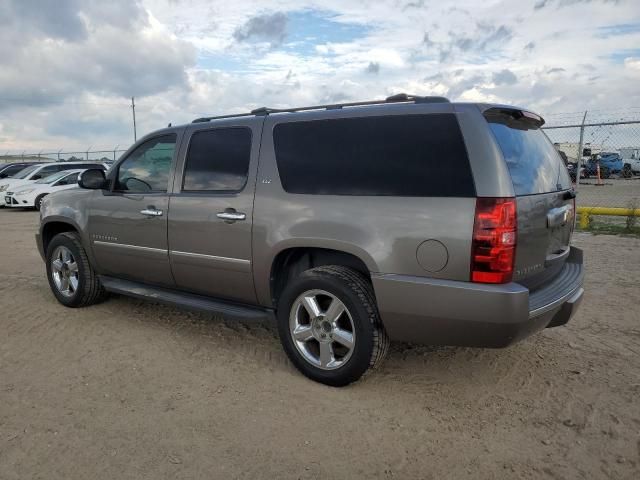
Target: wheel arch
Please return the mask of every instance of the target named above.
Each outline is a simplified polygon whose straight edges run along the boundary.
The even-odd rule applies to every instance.
[[[39,208],[37,207],[38,201],[39,199],[43,199],[51,193],[47,192],[44,192],[46,193],[41,193],[37,195],[36,196],[34,199],[34,205],[32,205],[36,208]]]
[[[71,232],[80,233],[80,228],[72,221],[68,219],[61,220],[59,219],[52,219],[42,224],[40,236],[41,235],[42,250],[45,255],[52,239],[58,234],[66,232]]]
[[[275,306],[280,295],[289,281],[308,269],[326,265],[339,265],[351,268],[363,274],[366,278],[370,279],[371,268],[364,260],[354,253],[336,249],[313,246],[295,246],[281,249],[272,259],[270,271],[269,282],[270,302]]]

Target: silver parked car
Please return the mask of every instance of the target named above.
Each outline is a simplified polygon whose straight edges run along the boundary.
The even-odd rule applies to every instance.
[[[67,307],[83,307],[103,300],[109,291],[247,319],[276,315],[282,346],[293,363],[309,378],[337,387],[351,383],[382,361],[391,340],[438,345],[505,347],[541,329],[565,324],[573,315],[583,295],[582,251],[569,245],[574,226],[575,196],[566,167],[541,129],[543,118],[521,108],[499,105],[451,103],[441,97],[417,97],[400,94],[383,101],[318,106],[285,110],[262,108],[248,114],[197,119],[194,123],[153,132],[136,143],[108,172],[88,170],[80,176],[80,189],[60,192],[44,200],[37,240],[54,296]]]

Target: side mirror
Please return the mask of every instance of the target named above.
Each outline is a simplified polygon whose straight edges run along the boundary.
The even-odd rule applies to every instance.
[[[104,170],[100,169],[88,169],[81,173],[78,181],[78,185],[82,188],[89,189],[103,189],[107,188],[107,181],[105,175]]]

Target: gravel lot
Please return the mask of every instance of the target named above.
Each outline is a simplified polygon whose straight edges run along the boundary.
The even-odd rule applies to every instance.
[[[592,178],[580,181],[578,187],[577,206],[589,206],[629,208],[640,208],[640,177],[636,176],[630,179],[612,178],[603,180],[604,185],[596,185],[596,180]]]
[[[334,389],[307,381],[287,361],[271,324],[242,324],[116,296],[101,305],[81,310],[66,309],[54,302],[32,237],[38,221],[37,213],[0,209],[0,240],[4,246],[0,266],[0,479],[24,479],[299,478],[552,478],[557,479],[590,478],[640,479],[640,239],[578,234],[574,243],[585,249],[587,264],[587,295],[578,316],[566,327],[547,330],[507,350],[394,346],[383,368],[363,381],[344,389]]]

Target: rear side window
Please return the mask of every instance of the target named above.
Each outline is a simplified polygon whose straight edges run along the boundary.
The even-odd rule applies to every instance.
[[[329,195],[471,197],[476,195],[466,150],[457,120],[453,114],[432,114],[428,115],[403,115],[338,119],[283,123],[274,128],[275,155],[283,187],[289,193]]]
[[[236,192],[242,190],[246,184],[251,152],[251,130],[243,127],[232,127],[201,131],[193,134],[187,155],[182,191],[197,191]]]
[[[487,118],[491,129],[501,149],[511,176],[514,189],[516,196],[547,193],[571,188],[571,181],[564,163],[553,144],[539,127],[524,120],[514,119],[511,115],[495,114],[488,114]]]
[[[77,164],[72,166],[72,169],[100,169],[104,170],[105,168],[103,164],[97,163],[88,163],[86,164]]]
[[[44,178],[52,174],[53,173],[60,171],[62,169],[57,165],[51,165],[44,167],[39,170],[32,176],[31,175],[31,180],[38,180],[42,178]]]

